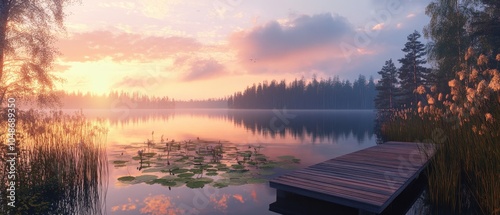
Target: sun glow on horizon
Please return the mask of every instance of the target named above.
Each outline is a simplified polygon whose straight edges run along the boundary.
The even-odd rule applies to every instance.
[[[67,34],[61,36],[57,44],[62,55],[57,60],[55,69],[65,81],[56,88],[69,92],[107,94],[111,91],[137,92],[153,96],[166,96],[180,100],[222,98],[264,81],[304,79],[309,80],[314,76],[327,79],[336,76],[343,80],[354,80],[358,75],[377,76],[372,64],[382,62],[392,53],[400,53],[398,40],[385,40],[389,32],[404,40],[408,30],[406,26],[416,26],[408,22],[422,22],[423,13],[412,13],[411,19],[406,18],[408,14],[425,6],[414,2],[400,15],[391,18],[399,25],[396,29],[377,21],[372,27],[383,36],[372,36],[368,45],[358,46],[353,39],[364,27],[373,22],[373,3],[368,0],[356,6],[323,0],[316,3],[290,2],[284,7],[279,2],[268,5],[271,9],[263,10],[264,1],[243,2],[232,5],[223,4],[224,10],[206,2],[163,2],[159,4],[134,0],[116,0],[104,3],[96,0],[88,0],[83,4],[70,6],[69,15],[66,20]],[[338,46],[345,42],[355,49],[346,58],[346,53]],[[277,8],[289,8],[284,11]]]

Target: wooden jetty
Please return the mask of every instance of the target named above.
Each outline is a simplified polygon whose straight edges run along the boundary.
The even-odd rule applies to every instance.
[[[283,175],[270,181],[270,187],[277,189],[277,193],[282,196],[287,193],[311,198],[357,209],[361,213],[382,213],[407,187],[426,167],[435,150],[433,145],[420,143],[398,142],[389,142],[348,154]]]

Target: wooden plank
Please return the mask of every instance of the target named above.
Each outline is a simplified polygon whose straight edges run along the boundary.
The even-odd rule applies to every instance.
[[[429,158],[427,155],[433,155],[435,149],[427,147],[425,144],[398,142],[389,142],[345,155],[283,175],[270,181],[270,186],[281,191],[302,195],[356,208],[375,213],[381,213],[427,165]]]

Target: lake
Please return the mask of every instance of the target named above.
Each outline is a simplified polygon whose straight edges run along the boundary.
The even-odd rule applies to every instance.
[[[106,195],[105,209],[108,214],[276,214],[269,210],[269,205],[276,200],[275,190],[268,187],[267,180],[281,174],[375,145],[377,137],[374,132],[375,111],[369,110],[320,110],[316,111],[294,110],[266,110],[188,109],[186,110],[114,110],[110,111],[94,110],[83,110],[84,114],[91,119],[100,118],[105,120],[109,130],[106,149],[108,166],[108,185]]]

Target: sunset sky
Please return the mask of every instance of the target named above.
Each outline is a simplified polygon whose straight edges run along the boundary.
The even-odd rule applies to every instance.
[[[408,35],[415,30],[421,32],[430,19],[425,14],[425,7],[431,0],[362,0],[356,1],[322,0],[305,1],[301,0],[248,1],[238,0],[206,0],[200,1],[162,0],[84,0],[68,8],[69,14],[66,21],[67,33],[61,36],[57,44],[61,54],[56,63],[56,71],[66,80],[61,87],[69,91],[106,93],[112,90],[137,91],[148,95],[167,96],[177,99],[202,99],[223,97],[242,90],[249,85],[267,80],[285,80],[289,82],[302,77],[309,81],[315,74],[318,78],[327,78],[337,75],[342,79],[352,80],[361,74],[378,78],[377,72],[389,58],[398,59],[404,55],[401,51]]]

